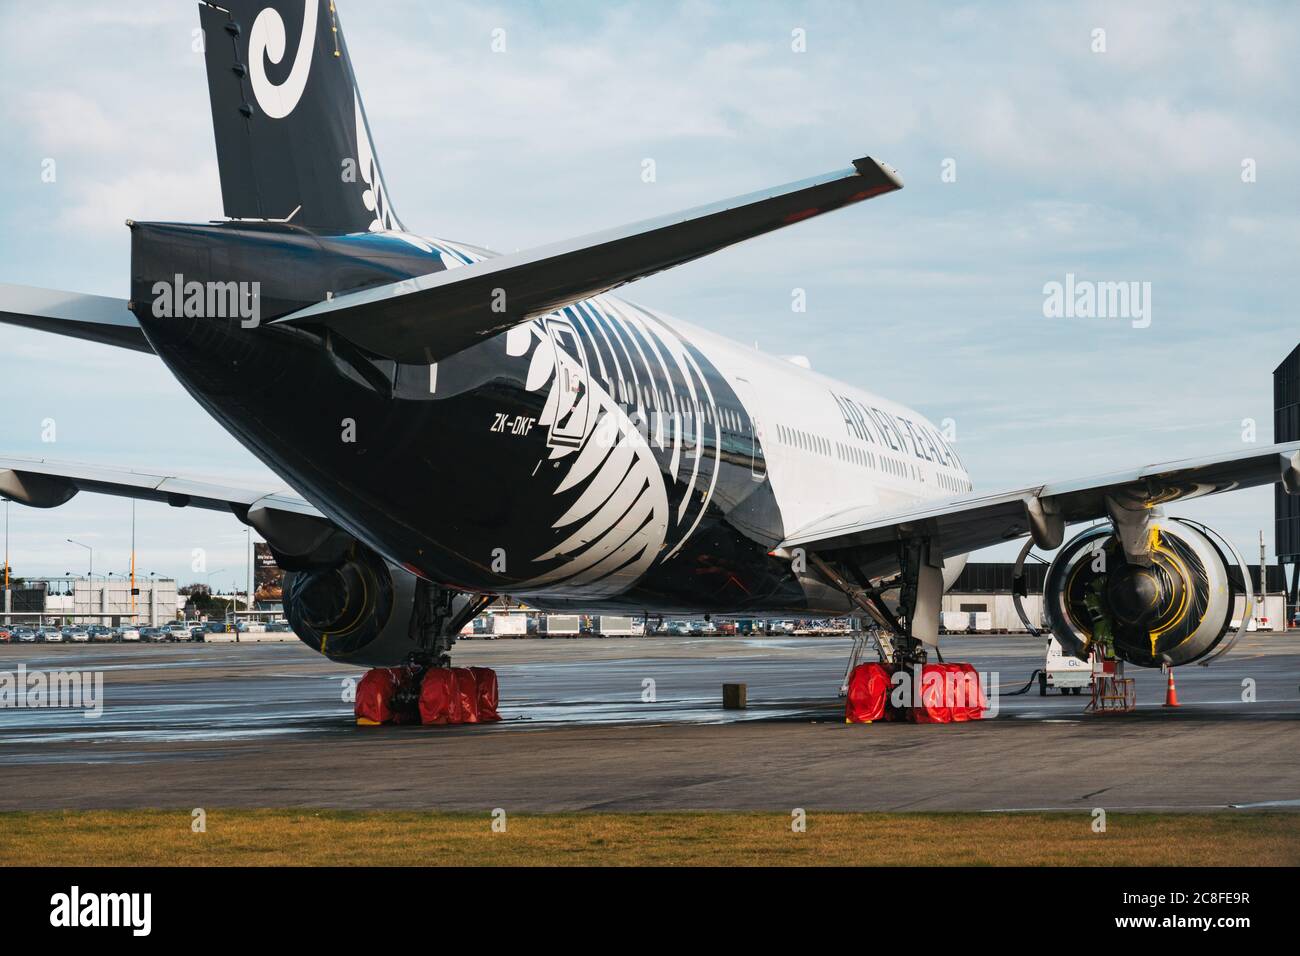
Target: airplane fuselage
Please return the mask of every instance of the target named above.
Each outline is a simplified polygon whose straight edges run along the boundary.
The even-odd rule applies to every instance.
[[[888,509],[970,490],[969,477],[941,430],[908,408],[610,295],[595,297],[495,336],[434,365],[407,365],[376,358],[328,331],[272,324],[275,317],[336,294],[469,263],[489,253],[457,244],[394,233],[325,237],[283,226],[231,223],[205,226],[133,225],[133,309],[153,347],[188,390],[228,431],[335,523],[393,562],[438,583],[470,591],[511,594],[539,607],[722,613],[843,612],[846,596],[770,552],[791,532],[836,510],[841,500]],[[210,315],[212,284],[256,282],[256,312]],[[190,282],[210,294],[187,310],[185,291]]]

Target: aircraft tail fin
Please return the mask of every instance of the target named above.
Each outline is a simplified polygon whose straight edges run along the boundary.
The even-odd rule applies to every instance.
[[[224,0],[200,3],[208,81],[225,214],[230,218],[288,220],[307,228],[336,234],[403,228],[390,205],[333,0]]]

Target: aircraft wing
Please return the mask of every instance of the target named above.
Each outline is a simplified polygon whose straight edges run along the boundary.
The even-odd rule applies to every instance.
[[[1065,525],[1107,518],[1115,507],[1136,513],[1175,501],[1281,482],[1289,494],[1300,494],[1300,441],[1225,455],[1166,463],[1082,479],[1041,484],[993,494],[975,493],[929,501],[907,510],[881,514],[878,509],[851,508],[823,517],[789,535],[780,547],[787,552],[795,548],[821,552],[877,546],[909,538],[929,537],[947,557],[1032,534],[1043,549],[1056,548]]]
[[[306,555],[350,539],[312,505],[290,490],[261,489],[165,474],[89,464],[0,456],[0,496],[40,509],[60,506],[82,491],[155,501],[178,507],[194,507],[231,513],[258,531],[278,552],[277,560]]]
[[[0,496],[35,507],[48,508],[64,504],[79,492],[84,491],[159,502],[178,507],[193,507],[238,513],[259,505],[294,514],[323,517],[312,505],[291,491],[270,491],[181,477],[173,474],[152,473],[107,466],[40,459],[0,456]]]
[[[280,318],[275,323],[322,324],[359,346],[384,357],[414,364],[433,363],[520,323],[635,280],[690,261],[739,242],[902,187],[896,172],[869,157],[855,160],[851,168],[623,227],[333,298]]]
[[[0,283],[0,322],[21,326],[153,354],[153,350],[123,299]]]

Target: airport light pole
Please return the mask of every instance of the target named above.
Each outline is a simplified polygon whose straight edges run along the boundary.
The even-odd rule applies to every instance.
[[[5,498],[5,539],[3,607],[6,623],[8,623],[10,610],[9,577],[10,572],[9,551],[9,513],[10,499]]]
[[[247,562],[246,611],[253,612],[253,547],[251,539],[251,526],[246,529],[247,535],[247,545],[246,556]]]
[[[65,539],[68,543],[72,543],[76,545],[87,549],[89,553],[88,580],[93,577],[93,549],[91,546],[79,541],[72,539]]]
[[[136,613],[135,602],[136,585],[135,580],[135,538],[136,500],[131,498],[131,545],[130,568],[130,610],[133,621]]]

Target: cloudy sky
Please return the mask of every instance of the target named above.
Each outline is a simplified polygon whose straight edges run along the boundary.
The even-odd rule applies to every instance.
[[[902,192],[783,231],[635,285],[627,296],[780,354],[805,353],[817,369],[912,405],[933,420],[954,419],[959,450],[981,490],[1241,448],[1253,419],[1261,442],[1271,441],[1271,371],[1297,343],[1300,164],[1300,16],[1291,5],[1109,4],[456,3],[339,1],[340,14],[395,207],[411,231],[512,251],[834,169],[865,153],[891,162],[907,184]],[[0,280],[125,297],[129,249],[124,218],[204,221],[221,213],[202,56],[193,50],[197,5],[184,0],[115,4],[0,0]],[[0,451],[274,481],[150,357],[0,327]],[[94,545],[96,572],[125,570],[130,528],[128,501],[83,495],[56,512],[10,509],[10,550],[16,573],[55,574],[86,568],[87,554],[67,537]],[[214,584],[243,581],[243,527],[232,517],[140,504],[137,528],[140,568],[193,581],[191,549],[204,548]],[[1149,320],[1044,317],[1044,286],[1070,274],[1087,281],[1151,283]],[[1222,528],[1254,556],[1259,528],[1272,546],[1270,489],[1194,503],[1181,511]],[[807,312],[791,312],[793,289],[806,289]],[[54,419],[56,442],[42,442],[43,420]],[[644,159],[655,160],[656,182],[641,180]]]

